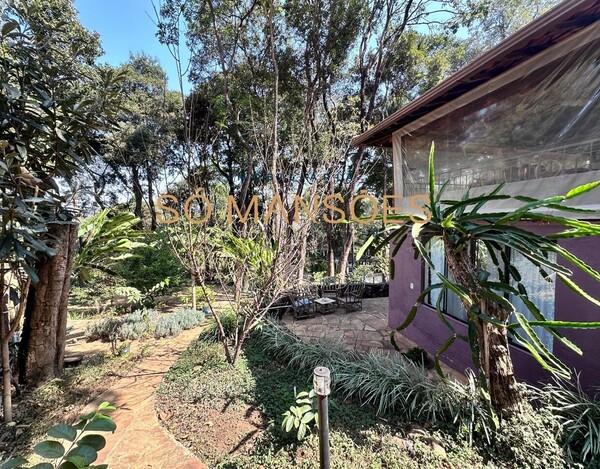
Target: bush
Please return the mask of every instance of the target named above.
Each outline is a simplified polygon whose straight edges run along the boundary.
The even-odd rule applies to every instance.
[[[122,261],[119,265],[118,272],[127,282],[127,284],[141,291],[148,290],[162,281],[168,276],[171,280],[171,286],[179,286],[187,279],[187,275],[176,258],[172,254],[164,233],[157,232],[148,235],[145,240],[149,246],[139,248],[134,251],[136,256]]]
[[[197,303],[206,303],[210,302],[211,303],[215,301],[216,296],[213,290],[209,286],[205,286],[206,294],[200,286],[195,286]],[[182,295],[182,300],[187,304],[191,304],[192,295],[190,287],[190,293],[188,294]]]
[[[566,459],[565,453],[555,439],[556,422],[548,411],[543,409],[534,410],[529,404],[523,403],[521,411],[510,418],[502,421],[498,430],[494,436],[493,445],[484,447],[494,459],[498,459],[508,462],[512,462],[511,466],[526,469],[535,469],[539,468],[552,469],[564,468]]]
[[[86,331],[87,340],[97,340],[110,341],[114,339],[121,340],[131,340],[138,339],[145,335],[153,335],[157,338],[177,335],[183,331],[195,327],[204,321],[204,312],[189,309],[184,309],[176,312],[159,316],[155,310],[139,310],[121,317],[109,318],[89,326]]]
[[[540,390],[534,390],[535,397],[540,400],[542,405],[554,416],[562,430],[559,440],[563,445],[570,458],[574,461],[582,463],[589,467],[600,467],[600,402],[597,395],[590,399],[581,386],[578,374],[573,383],[556,378],[554,382],[546,385]]]
[[[227,310],[218,314],[224,330],[226,339],[230,340],[235,337],[236,329],[241,329],[241,321],[238,322],[238,318],[232,310]],[[207,328],[201,335],[201,340],[216,342],[220,340],[220,335],[217,323],[215,319],[211,318]]]
[[[369,264],[362,264],[355,267],[352,271],[349,278],[350,282],[364,282],[366,277],[370,277],[375,274],[375,270],[373,266]]]
[[[86,335],[89,340],[100,340],[104,341],[121,340],[134,340],[139,338],[154,331],[154,326],[158,317],[158,313],[153,310],[139,310],[134,312],[120,317],[108,318],[96,323],[90,325],[86,330]]]
[[[191,309],[185,309],[177,312],[161,316],[158,320],[155,328],[154,335],[157,338],[173,336],[177,335],[183,331],[181,330],[187,330],[197,326],[204,321],[204,313]]]

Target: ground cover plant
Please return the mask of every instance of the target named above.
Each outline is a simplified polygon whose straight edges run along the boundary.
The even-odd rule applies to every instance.
[[[146,337],[164,338],[177,335],[183,331],[200,325],[204,320],[204,312],[191,309],[183,309],[174,313],[160,314],[155,310],[137,310],[132,313],[121,316],[106,318],[88,326],[86,333],[88,340],[100,340],[104,341],[123,340],[134,340]]]
[[[344,348],[336,342],[324,341],[303,342],[279,326],[265,326],[253,334],[244,348],[240,361],[234,366],[228,365],[218,344],[208,335],[193,343],[168,373],[159,390],[157,409],[163,423],[174,435],[212,467],[242,468],[253,467],[318,467],[318,443],[313,425],[308,425],[300,439],[296,428],[286,429],[290,406],[306,405],[304,392],[311,389],[312,370],[316,364],[328,366],[332,371],[333,389],[330,406],[331,436],[333,467],[462,467],[535,468],[586,467],[576,446],[568,444],[563,436],[569,429],[547,405],[537,409],[525,403],[521,414],[502,420],[496,429],[490,427],[487,409],[472,373],[465,383],[443,381],[417,364],[398,355],[388,356],[374,352],[362,354]]]

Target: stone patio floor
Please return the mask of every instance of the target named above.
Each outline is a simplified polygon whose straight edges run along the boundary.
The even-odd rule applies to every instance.
[[[323,338],[340,339],[350,348],[360,351],[367,351],[371,349],[380,349],[392,354],[396,352],[390,341],[390,334],[391,330],[388,325],[389,298],[381,298],[363,299],[363,306],[361,311],[347,313],[341,308],[336,309],[335,313],[325,315],[317,314],[315,318],[295,319],[291,314],[287,313],[283,316],[282,321],[295,335],[306,340]],[[422,347],[426,344],[418,344],[399,333],[395,333],[395,338],[401,352],[405,352],[415,347]],[[465,376],[442,362],[443,373],[463,382]],[[430,371],[431,375],[436,372]]]

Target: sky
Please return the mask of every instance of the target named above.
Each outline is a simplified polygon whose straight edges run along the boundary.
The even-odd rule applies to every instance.
[[[75,0],[74,4],[79,12],[80,20],[83,26],[100,34],[104,54],[99,61],[113,65],[120,65],[128,60],[130,52],[144,52],[149,55],[157,58],[169,76],[169,88],[178,90],[177,75],[175,63],[166,46],[161,45],[156,37],[155,14],[151,0]],[[191,87],[185,80],[184,85],[184,91],[188,92]],[[182,47],[182,54],[187,53],[186,47]],[[155,0],[154,4],[158,5],[160,1]],[[185,57],[186,61],[189,54]]]

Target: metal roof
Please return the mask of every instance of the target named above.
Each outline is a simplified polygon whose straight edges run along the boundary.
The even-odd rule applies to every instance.
[[[387,147],[391,146],[391,136],[393,132],[491,79],[577,32],[600,19],[600,0],[567,0],[534,20],[503,41],[409,104],[390,115],[367,131],[353,138],[352,146],[378,146]]]

